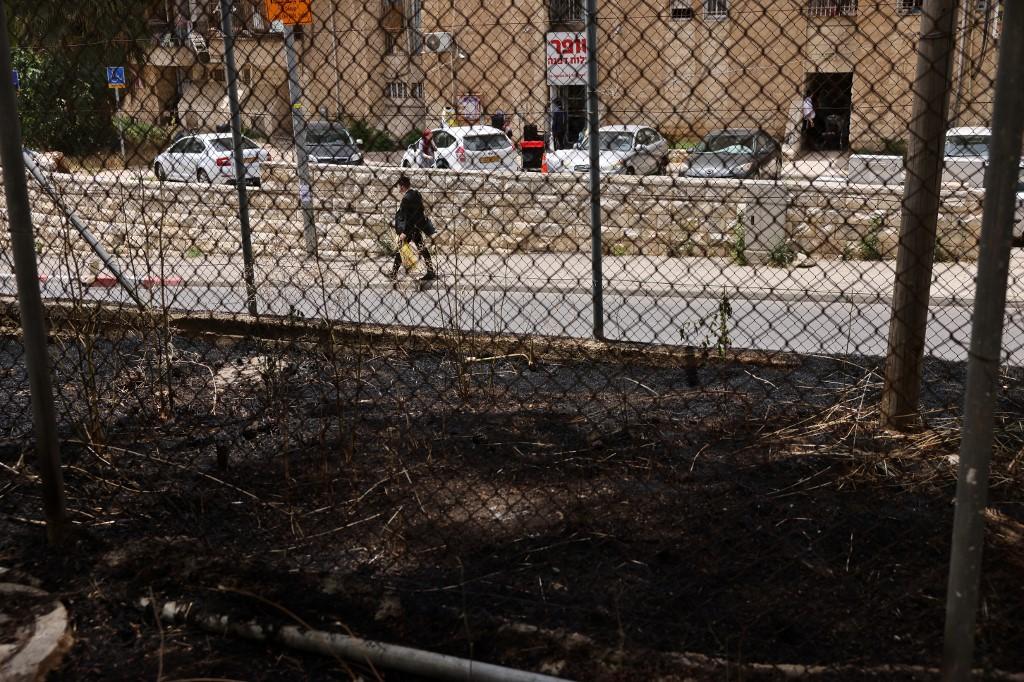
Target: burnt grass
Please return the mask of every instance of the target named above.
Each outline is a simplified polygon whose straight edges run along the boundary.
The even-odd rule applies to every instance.
[[[713,664],[695,667],[678,656],[689,652],[740,663],[819,664],[835,669],[826,679],[875,679],[867,669],[886,664],[936,666],[941,656],[945,590],[956,475],[957,426],[965,372],[961,365],[929,362],[922,397],[929,413],[921,433],[900,436],[877,429],[880,370],[878,359],[782,357],[757,363],[707,362],[693,378],[684,366],[611,364],[583,353],[574,361],[545,361],[543,353],[469,362],[452,348],[410,352],[398,345],[327,352],[314,346],[244,340],[215,342],[174,336],[166,346],[148,338],[53,340],[64,469],[74,539],[62,551],[47,550],[41,526],[40,490],[30,446],[30,412],[18,341],[10,335],[0,342],[0,448],[0,567],[37,579],[65,602],[74,621],[76,644],[53,679],[233,678],[262,680],[375,678],[367,666],[202,632],[190,624],[158,624],[139,598],[195,603],[196,610],[273,623],[295,623],[583,680],[750,678]],[[1023,671],[1024,515],[1018,418],[1024,390],[1020,376],[1006,375],[1000,401],[1000,446],[996,452],[978,631],[977,664],[988,669]],[[414,679],[381,669],[382,679]]]

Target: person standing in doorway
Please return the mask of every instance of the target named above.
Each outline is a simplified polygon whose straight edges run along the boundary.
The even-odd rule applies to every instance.
[[[411,182],[407,175],[402,174],[398,180],[397,187],[402,196],[400,206],[395,218],[395,228],[399,241],[399,249],[407,243],[415,244],[426,266],[427,270],[421,281],[430,281],[436,279],[436,274],[429,251],[424,243],[424,235],[429,236],[433,234],[434,230],[431,223],[425,214],[423,199],[419,192],[411,188]],[[402,263],[401,254],[396,251],[391,274],[391,279],[396,279]]]
[[[810,145],[815,126],[816,112],[814,102],[811,91],[807,90],[804,95],[801,108],[802,119],[801,120],[801,131],[805,144]]]
[[[559,98],[555,98],[552,103],[552,124],[551,128],[553,149],[557,151],[565,147],[565,140],[567,117],[566,113]]]
[[[433,141],[431,131],[428,129],[423,131],[422,137],[417,144],[416,155],[416,163],[419,168],[433,168],[435,165],[435,158],[436,148]]]

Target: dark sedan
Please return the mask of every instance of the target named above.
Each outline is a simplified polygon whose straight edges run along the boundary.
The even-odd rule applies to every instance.
[[[307,124],[305,148],[310,162],[315,163],[343,165],[357,165],[363,163],[362,140],[353,140],[348,130],[338,124],[315,122]]]
[[[726,129],[713,131],[704,137],[691,153],[685,170],[680,174],[684,177],[699,178],[733,178],[746,179],[753,178],[778,179],[781,171],[781,145],[763,130],[755,129]]]

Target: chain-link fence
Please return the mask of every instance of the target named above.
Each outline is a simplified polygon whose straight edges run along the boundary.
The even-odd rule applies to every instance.
[[[550,0],[546,2],[169,0],[90,3],[6,0],[29,195],[74,549],[59,563],[36,545],[41,473],[27,454],[33,425],[10,238],[0,235],[0,381],[9,397],[0,408],[0,558],[64,595],[78,635],[60,670],[65,679],[222,676],[248,679],[403,678],[362,658],[319,658],[200,632],[198,614],[330,630],[573,679],[931,679],[939,669],[968,359],[1005,7],[1003,0],[762,0]],[[974,665],[995,680],[1024,669],[1022,459],[1024,255],[1011,249]],[[193,604],[186,622],[165,623],[135,606],[140,598]],[[1014,238],[1024,236],[1024,188],[1017,179]]]

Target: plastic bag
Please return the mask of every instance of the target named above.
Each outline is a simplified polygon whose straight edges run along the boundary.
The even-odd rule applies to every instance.
[[[413,244],[406,242],[400,246],[399,251],[402,263],[407,272],[413,270],[416,266],[418,261],[417,252]]]

